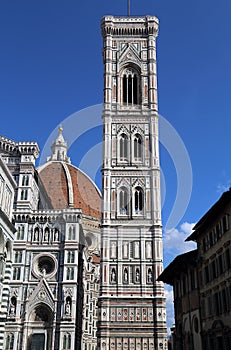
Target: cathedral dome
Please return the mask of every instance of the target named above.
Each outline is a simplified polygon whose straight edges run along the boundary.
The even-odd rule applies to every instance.
[[[82,209],[83,214],[89,216],[100,219],[101,213],[101,194],[99,190],[92,180],[82,171],[78,168],[70,164],[70,161],[66,154],[67,147],[62,135],[61,134],[62,130],[60,127],[59,132],[59,136],[52,146],[52,154],[44,165],[38,168],[39,176],[51,201],[51,203],[54,209],[64,209],[70,207]],[[64,152],[60,153],[62,156],[58,160],[56,156],[60,147],[60,140],[62,137],[62,145],[65,145]]]

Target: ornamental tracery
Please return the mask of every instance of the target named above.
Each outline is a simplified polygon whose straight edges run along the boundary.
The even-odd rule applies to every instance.
[[[140,104],[141,100],[140,87],[141,83],[140,82],[140,74],[138,70],[130,66],[129,66],[122,70],[121,75],[121,100],[122,104],[127,105],[136,105]]]

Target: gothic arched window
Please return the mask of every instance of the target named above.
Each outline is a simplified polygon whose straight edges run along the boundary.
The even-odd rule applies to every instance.
[[[27,175],[23,175],[22,180],[22,186],[28,186],[29,184],[29,176]]]
[[[139,76],[137,71],[131,68],[127,68],[123,73],[122,78],[122,100],[123,104],[127,104],[136,105],[139,103]]]
[[[63,349],[66,350],[70,350],[71,348],[71,335],[69,334],[65,334],[63,338]]]
[[[17,227],[17,239],[20,240],[24,239],[24,227],[25,226],[21,225]]]
[[[72,226],[70,226],[69,229],[69,235],[68,239],[71,240],[72,236]]]
[[[6,338],[5,350],[13,350],[14,348],[14,334],[8,334]]]
[[[136,215],[140,215],[143,214],[144,199],[143,192],[142,188],[140,187],[136,187],[134,193],[134,205],[135,213]]]
[[[134,138],[133,148],[134,154],[134,160],[137,161],[141,161],[142,159],[142,139],[140,135],[138,134],[136,134]]]
[[[27,200],[28,198],[28,190],[21,190],[21,200]]]
[[[122,161],[126,161],[128,158],[128,139],[127,135],[123,133],[123,134],[120,135],[119,140],[119,160]]]
[[[124,187],[122,187],[119,191],[119,214],[122,215],[128,215],[129,211],[128,203],[129,199],[128,196],[128,192],[126,188]]]
[[[73,267],[69,267],[67,268],[67,272],[66,279],[69,280],[73,280],[74,278],[74,268]]]

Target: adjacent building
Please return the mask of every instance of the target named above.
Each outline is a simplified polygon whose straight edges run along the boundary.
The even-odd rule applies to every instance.
[[[12,222],[12,217],[14,197],[15,192],[16,184],[2,158],[0,156],[0,349],[3,349],[4,338],[5,324],[7,315],[8,307],[9,292],[10,288],[9,284],[11,279],[12,266],[13,244],[14,239],[15,235],[15,228]]]
[[[35,163],[36,159],[39,155],[39,149],[37,143],[31,142],[18,142],[0,137],[0,152],[5,163],[8,167],[17,183],[15,194],[13,218],[15,227],[17,231],[14,241],[13,251],[7,260],[13,261],[12,267],[9,271],[8,284],[9,295],[5,303],[6,316],[5,321],[4,350],[56,350],[96,349],[96,330],[97,302],[99,287],[99,265],[100,243],[99,236],[101,197],[100,192],[90,179],[79,169],[70,164],[70,160],[67,155],[67,146],[60,126],[58,136],[52,145],[52,153],[44,165],[36,170]],[[9,228],[14,231],[14,227],[9,224]],[[94,315],[87,310],[94,310]],[[7,214],[12,214],[12,209]]]
[[[231,236],[231,223],[230,219],[231,211],[231,189],[222,195],[221,197],[205,215],[200,220],[195,226],[193,232],[187,239],[187,241],[192,240],[197,243],[197,250],[178,256],[164,271],[159,278],[166,283],[173,285],[174,289],[175,327],[174,341],[175,349],[190,349],[227,350],[231,348]]]

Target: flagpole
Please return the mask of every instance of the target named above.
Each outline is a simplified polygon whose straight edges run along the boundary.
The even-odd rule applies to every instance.
[[[128,0],[128,17],[130,17],[130,0]]]

